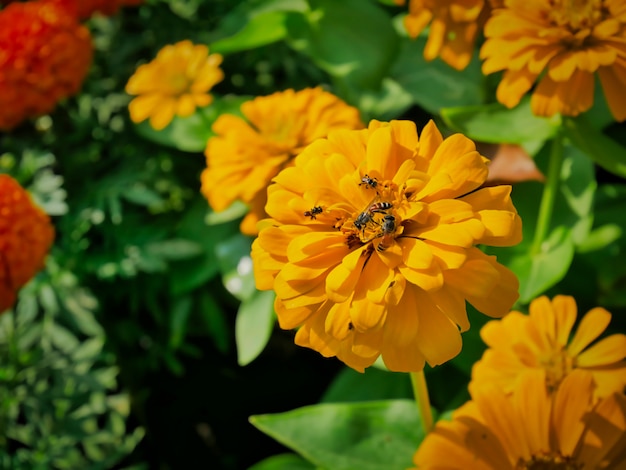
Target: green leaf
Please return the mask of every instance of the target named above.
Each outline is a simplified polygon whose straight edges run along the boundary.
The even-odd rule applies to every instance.
[[[235,334],[237,346],[238,362],[240,366],[245,366],[254,360],[263,350],[269,341],[275,322],[274,308],[273,308],[275,296],[273,291],[257,291],[242,302],[237,313],[235,328]]]
[[[292,454],[279,454],[281,455],[276,455],[263,460],[248,468],[248,470],[315,470],[316,467],[298,455]]]
[[[324,468],[336,470],[404,470],[412,465],[412,457],[424,435],[415,402],[408,400],[390,400],[373,402],[342,404],[325,404],[309,406],[283,413],[251,416],[250,421],[257,428],[298,453],[314,464]]]
[[[158,257],[168,260],[181,260],[195,257],[203,252],[202,246],[194,241],[178,238],[148,243],[145,248],[147,255]]]
[[[499,103],[471,106],[446,108],[441,110],[441,115],[445,123],[453,129],[472,139],[484,142],[500,143],[525,144],[530,141],[545,141],[554,136],[560,125],[560,120],[557,116],[553,118],[543,118],[535,116],[532,112],[530,106],[530,98],[522,100],[516,108],[508,109]]]
[[[174,303],[170,315],[170,327],[169,348],[176,350],[183,342],[187,331],[188,321],[191,313],[192,299],[190,295],[177,299]]]
[[[528,255],[514,259],[509,266],[517,275],[520,281],[520,302],[527,303],[554,285],[564,277],[570,267],[574,254],[574,244],[571,237],[571,233],[564,227],[558,227],[549,237],[544,244],[542,252],[536,255]]]
[[[222,311],[219,305],[209,292],[202,291],[200,294],[200,312],[210,335],[218,349],[225,354],[228,352],[230,345],[230,339],[231,335],[225,317],[226,313]]]
[[[396,54],[398,39],[387,12],[374,2],[361,0],[310,0],[311,12],[303,16],[291,17],[289,24],[289,43],[295,49],[308,56],[323,70],[333,77],[337,86],[348,101],[353,102],[357,100],[361,90],[378,90]]]
[[[236,234],[230,238],[221,242],[216,245],[215,250],[222,276],[222,280],[225,287],[233,296],[243,301],[256,292],[254,274],[252,268],[252,261],[250,257],[250,251],[252,240],[250,237],[240,234]]]
[[[455,106],[463,106],[476,105],[482,103],[484,99],[483,82],[484,78],[481,72],[479,59],[475,56],[466,69],[462,71],[457,71],[442,61],[438,59],[429,62],[424,59],[423,53],[426,42],[426,38],[420,36],[414,40],[406,36],[403,26],[396,24],[396,30],[405,36],[401,38],[400,51],[390,71],[390,77],[411,96],[415,103],[433,114],[439,114],[440,109]]]
[[[240,105],[249,99],[248,97],[230,96],[221,97],[215,96],[213,102],[210,106],[198,109],[191,116],[183,118],[176,116],[167,127],[159,131],[153,129],[147,120],[135,125],[136,131],[143,137],[155,143],[175,148],[182,151],[195,153],[204,151],[208,139],[214,135],[211,128],[215,120],[223,113],[240,115]]]
[[[320,401],[325,403],[340,402],[352,402],[404,398],[412,398],[413,394],[410,376],[405,373],[398,373],[386,371],[375,368],[367,368],[364,373],[360,373],[350,368],[346,367],[337,375],[324,394]]]
[[[234,35],[212,43],[210,47],[211,52],[226,54],[253,49],[284,39],[287,35],[286,21],[289,14],[283,11],[270,11],[250,18],[243,28]]]
[[[564,129],[567,136],[573,143],[598,165],[610,172],[623,178],[626,178],[626,148],[621,145],[595,128],[588,121],[584,115],[576,118],[570,118],[564,119]]]

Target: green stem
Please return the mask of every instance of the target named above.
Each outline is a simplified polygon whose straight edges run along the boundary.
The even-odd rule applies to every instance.
[[[531,249],[531,255],[538,255],[542,250],[542,245],[545,240],[549,230],[557,193],[559,188],[563,155],[563,134],[559,131],[553,139],[548,168],[547,179],[543,191],[534,239]]]
[[[427,434],[432,430],[433,424],[433,419],[425,376],[423,370],[419,372],[412,372],[410,373],[413,390],[425,434]]]

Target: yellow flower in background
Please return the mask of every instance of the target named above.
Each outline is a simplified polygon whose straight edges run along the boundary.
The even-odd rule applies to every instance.
[[[525,372],[513,394],[507,394],[495,384],[471,390],[472,400],[454,412],[452,421],[439,421],[433,431],[427,435],[414,456],[414,462],[419,470],[439,469],[480,470],[579,470],[626,469],[626,397],[620,393],[615,393],[601,400],[594,407],[592,374],[577,369],[564,380],[555,394],[547,394],[542,371]]]
[[[161,130],[167,126],[175,116],[186,117],[192,115],[197,107],[203,107],[211,104],[213,97],[208,92],[225,77],[220,67],[223,57],[219,54],[210,54],[207,45],[195,45],[188,39],[172,45],[167,45],[159,51],[156,58],[149,63],[140,66],[130,78],[126,86],[126,92],[131,95],[139,95],[128,104],[132,122],[139,123],[149,118],[151,126],[157,130]]]
[[[336,96],[317,87],[299,91],[287,90],[263,97],[258,97],[241,105],[242,117],[226,114],[219,117],[212,127],[216,135],[208,140],[206,152],[207,169],[201,174],[202,191],[215,211],[222,211],[238,199],[250,204],[250,211],[241,223],[241,232],[250,235],[257,235],[257,222],[266,216],[264,209],[267,198],[267,187],[273,177],[310,143],[336,129],[359,129],[364,127],[357,109],[347,104]]]
[[[538,82],[532,93],[531,104],[534,113],[541,116],[551,116],[557,113],[574,116],[590,109],[593,103],[595,73],[599,77],[608,105],[614,117],[619,121],[626,119],[626,5],[623,0],[505,0],[503,8],[495,9],[485,28],[486,41],[481,49],[480,56],[484,61],[482,69],[485,75],[503,70],[504,74],[497,90],[497,100],[509,108],[516,106],[524,94]]]
[[[461,332],[469,328],[465,300],[487,315],[498,317],[508,312],[518,296],[518,281],[513,273],[474,246],[480,243],[497,246],[511,246],[521,241],[521,221],[510,199],[511,186],[480,187],[487,176],[486,159],[476,151],[474,143],[460,133],[444,139],[432,121],[425,126],[419,139],[415,124],[409,121],[371,122],[367,130],[336,131],[310,145],[296,158],[294,166],[284,169],[268,188],[267,219],[259,224],[261,230],[251,249],[258,289],[276,291],[275,309],[282,329],[299,328],[295,340],[297,344],[317,350],[326,357],[335,356],[360,372],[380,356],[392,371],[420,371],[426,362],[437,366],[458,354],[461,349]]]
[[[596,396],[606,396],[615,391],[622,391],[626,385],[626,334],[615,334],[605,338],[590,346],[604,331],[610,322],[611,314],[603,308],[595,308],[586,313],[572,337],[571,332],[577,318],[577,306],[573,297],[560,295],[551,300],[544,296],[531,301],[529,316],[515,310],[501,320],[487,322],[481,331],[481,336],[489,348],[474,366],[472,373],[472,381],[478,383],[492,383],[507,391],[513,390],[516,380],[526,369],[545,369],[548,391],[555,390],[563,379],[575,369],[585,369],[591,372],[596,383]]]
[[[489,3],[484,0],[410,0],[409,7],[409,13],[404,19],[405,26],[410,37],[415,38],[430,24],[427,43],[424,50],[424,58],[429,61],[439,57],[448,64],[458,70],[462,70],[467,67],[473,54],[476,39],[490,13]]]

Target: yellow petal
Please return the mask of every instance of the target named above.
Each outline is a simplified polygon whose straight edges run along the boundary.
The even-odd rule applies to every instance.
[[[576,362],[578,367],[595,367],[613,364],[626,358],[626,335],[620,334],[615,334],[603,339],[578,355]]]
[[[351,296],[360,278],[362,269],[368,257],[362,256],[363,249],[353,251],[348,255],[343,257],[341,264],[337,265],[328,275],[326,279],[326,289],[328,298],[334,302],[344,302]]]
[[[585,314],[580,323],[575,334],[570,343],[567,349],[569,355],[573,357],[577,356],[592,342],[601,335],[610,323],[611,315],[608,311],[600,307],[596,307]]]
[[[623,91],[626,87],[626,61],[621,60],[612,67],[601,67],[598,72],[601,84],[610,110],[617,121],[622,121],[626,120],[626,95]]]
[[[575,299],[572,296],[558,295],[552,299],[552,306],[556,320],[556,324],[557,328],[556,333],[556,342],[563,347],[567,344],[571,330],[577,318],[577,307]]]
[[[151,126],[156,130],[160,130],[164,129],[168,125],[169,125],[173,118],[175,113],[175,107],[176,103],[174,99],[166,98],[152,114],[149,121]]]

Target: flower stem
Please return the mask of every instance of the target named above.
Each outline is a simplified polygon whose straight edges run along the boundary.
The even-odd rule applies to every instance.
[[[563,157],[563,134],[559,131],[553,138],[548,168],[547,179],[543,191],[534,239],[531,249],[531,255],[538,255],[541,251],[541,247],[548,233],[560,180]]]
[[[423,370],[416,372],[412,372],[410,373],[413,390],[425,434],[428,434],[431,430],[433,426],[433,419],[425,376]]]

